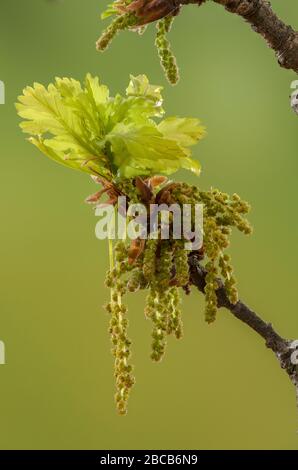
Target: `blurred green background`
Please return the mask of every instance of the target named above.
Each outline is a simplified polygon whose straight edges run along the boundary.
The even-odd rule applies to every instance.
[[[154,25],[141,38],[131,33],[121,34],[105,54],[96,53],[94,45],[103,27],[98,17],[107,1],[57,0],[2,0],[0,24],[0,79],[6,83],[6,104],[0,107],[1,158],[0,337],[6,344],[7,365],[0,367],[0,448],[8,449],[297,449],[298,421],[293,387],[271,353],[257,335],[222,309],[214,326],[204,324],[202,296],[196,292],[184,300],[185,337],[180,343],[170,339],[165,361],[157,365],[150,362],[150,325],[143,316],[144,294],[130,296],[130,329],[137,382],[130,400],[128,417],[117,417],[113,401],[114,383],[108,333],[108,317],[101,308],[108,295],[103,283],[108,264],[106,244],[97,240],[94,233],[96,219],[92,210],[82,201],[96,188],[89,178],[49,161],[27,142],[19,129],[14,103],[24,87],[35,81],[48,83],[57,75],[82,79],[87,71],[100,76],[113,92],[124,91],[130,74],[146,73],[153,83],[164,85],[165,104],[168,114],[198,116],[208,128],[208,136],[194,151],[203,166],[202,177],[190,179],[205,188],[212,185],[229,192],[237,192],[252,203],[251,219],[255,230],[251,238],[235,235],[231,249],[242,298],[285,336],[298,338],[297,302],[298,249],[297,190],[297,137],[298,119],[289,107],[290,82],[298,77],[290,71],[281,70],[266,43],[241,20],[211,2],[201,8],[187,7],[176,21],[171,36],[180,66],[182,79],[178,86],[171,88],[164,79],[154,47]],[[273,7],[286,22],[298,26],[298,3],[272,0]]]

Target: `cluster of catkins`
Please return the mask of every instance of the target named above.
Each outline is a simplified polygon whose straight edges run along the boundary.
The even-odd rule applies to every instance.
[[[169,15],[157,21],[156,25],[157,31],[155,43],[162,67],[169,82],[174,85],[179,81],[179,71],[176,60],[166,35],[170,32],[175,16]],[[134,13],[123,13],[116,16],[116,17],[111,23],[103,32],[96,44],[97,50],[104,51],[110,44],[114,38],[120,31],[127,30],[135,31],[142,35],[147,26],[138,26],[139,19],[135,15]]]
[[[182,338],[183,330],[180,305],[182,292],[190,293],[189,257],[194,253],[185,250],[185,240],[178,240],[171,238],[167,240],[157,238],[144,241],[137,257],[131,258],[131,246],[127,240],[118,241],[110,252],[113,257],[111,269],[107,272],[106,285],[111,289],[111,299],[106,308],[110,315],[110,332],[115,360],[116,396],[117,408],[120,414],[127,414],[127,402],[130,390],[134,384],[133,369],[130,363],[130,350],[131,342],[127,333],[128,326],[127,309],[123,303],[123,295],[140,290],[148,290],[144,316],[153,323],[151,359],[158,362],[164,357],[168,335],[173,335],[178,339]],[[216,293],[219,278],[224,283],[229,300],[234,304],[239,300],[229,255],[223,253],[229,244],[229,236],[233,227],[248,235],[252,230],[244,216],[249,210],[249,206],[236,195],[230,196],[217,190],[202,191],[185,183],[175,183],[170,190],[172,199],[179,204],[203,204],[204,223],[203,227],[204,237],[203,246],[199,251],[199,256],[207,271],[205,293],[206,304],[205,317],[208,324],[216,319],[217,305]],[[138,198],[138,190],[130,181],[120,187],[126,187],[131,201],[135,202]]]

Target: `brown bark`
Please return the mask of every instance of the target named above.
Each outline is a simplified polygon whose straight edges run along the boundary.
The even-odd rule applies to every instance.
[[[275,51],[279,64],[286,69],[291,69],[298,74],[298,32],[294,30],[291,26],[286,25],[274,12],[269,2],[265,0],[212,0],[224,6],[227,11],[234,13],[240,16],[252,26],[253,30],[260,34],[266,41],[269,47]]]

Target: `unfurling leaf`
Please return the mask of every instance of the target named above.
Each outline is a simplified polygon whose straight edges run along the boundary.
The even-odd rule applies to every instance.
[[[206,132],[205,127],[203,127],[198,119],[191,118],[187,118],[169,117],[162,121],[158,126],[159,131],[162,132],[165,137],[175,140],[179,145],[187,151],[186,148],[194,145],[201,139],[205,136]]]
[[[118,94],[114,97],[110,96],[108,88],[100,83],[98,78],[88,74],[83,84],[71,78],[56,78],[55,83],[46,87],[37,83],[25,89],[16,106],[19,114],[24,120],[20,125],[23,131],[31,135],[29,141],[50,158],[66,166],[111,180],[117,177],[151,176],[157,173],[169,175],[182,168],[188,169],[199,175],[200,165],[190,158],[190,151],[188,147],[196,143],[204,134],[204,129],[196,119],[170,117],[158,123],[153,119],[159,119],[164,115],[162,93],[162,87],[151,85],[145,75],[132,76],[124,97]]]

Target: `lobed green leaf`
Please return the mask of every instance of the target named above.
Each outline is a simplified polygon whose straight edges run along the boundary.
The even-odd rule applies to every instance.
[[[196,119],[170,117],[158,123],[155,119],[160,119],[164,114],[161,87],[150,84],[146,76],[131,77],[125,96],[117,95],[111,98],[108,88],[100,83],[99,79],[88,74],[83,84],[71,78],[56,78],[55,82],[47,87],[37,83],[30,87],[25,88],[16,105],[18,113],[24,120],[20,125],[23,131],[32,136],[29,141],[50,158],[66,166],[110,179],[117,177],[128,177],[161,173],[169,175],[183,167],[198,174],[200,170],[199,164],[190,157],[189,147],[203,137],[204,129]]]

